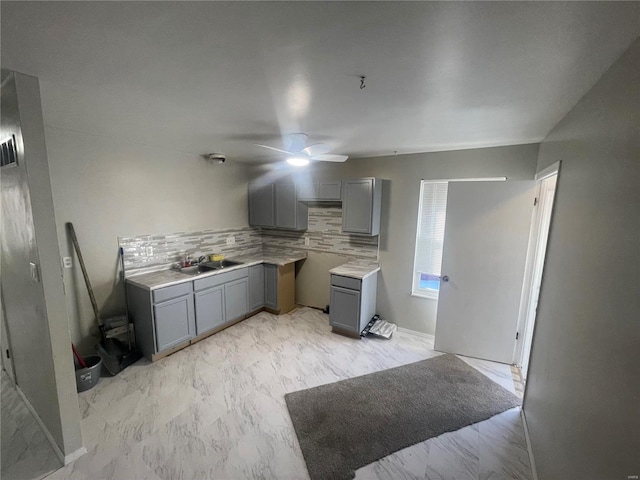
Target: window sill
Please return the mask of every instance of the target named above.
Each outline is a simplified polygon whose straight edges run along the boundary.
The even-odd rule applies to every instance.
[[[438,301],[438,295],[436,294],[420,293],[412,292],[411,291],[410,296],[415,297],[426,299],[434,300]]]

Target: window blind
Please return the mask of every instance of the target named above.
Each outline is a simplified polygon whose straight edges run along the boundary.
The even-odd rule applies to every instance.
[[[446,214],[448,182],[433,182],[423,181],[421,198],[414,270],[416,274],[427,274],[439,276],[441,272],[442,254]]]

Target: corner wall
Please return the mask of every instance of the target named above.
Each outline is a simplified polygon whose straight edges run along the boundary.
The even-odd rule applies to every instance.
[[[13,72],[2,84],[2,136],[15,134],[18,147],[18,165],[2,168],[2,289],[17,384],[65,458],[83,452],[74,368],[72,358],[59,253],[44,134],[38,79]],[[29,263],[36,264],[37,280],[32,278]]]
[[[72,340],[80,344],[81,352],[92,352],[98,337],[94,316],[78,262],[65,228],[65,222],[73,222],[102,318],[124,314],[125,309],[123,287],[121,283],[118,252],[118,236],[129,237],[247,226],[247,185],[252,167],[235,164],[231,161],[221,165],[210,162],[197,155],[164,150],[111,138],[70,131],[47,125],[45,129],[61,255],[73,257],[73,269],[64,269],[64,276]]]
[[[539,155],[538,172],[561,159],[562,163],[559,175],[534,335],[524,407],[539,479],[548,480],[563,478],[599,479],[625,479],[640,474],[640,336],[640,39],[632,46],[609,70],[542,142]]]
[[[411,296],[412,281],[420,186],[420,179],[472,178],[504,176],[514,180],[530,179],[534,177],[538,153],[538,144],[416,154],[364,159],[350,159],[343,164],[315,164],[310,173],[317,179],[339,179],[365,177],[375,177],[389,181],[383,183],[381,230],[379,242],[379,259],[382,268],[378,278],[377,311],[382,317],[402,327],[433,335],[435,331],[437,301]],[[321,260],[308,262],[314,265],[313,275],[302,276],[309,282],[329,282],[328,270],[336,264],[329,264],[325,272],[318,271]]]

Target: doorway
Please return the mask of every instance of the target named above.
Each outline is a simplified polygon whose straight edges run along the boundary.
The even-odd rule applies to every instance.
[[[522,380],[526,383],[529,365],[531,348],[533,340],[536,315],[545,262],[547,244],[552,215],[560,163],[558,162],[536,175],[537,186],[536,197],[536,203],[532,217],[532,223],[527,258],[527,266],[523,288],[518,331],[523,334],[516,345],[516,364],[520,367]]]

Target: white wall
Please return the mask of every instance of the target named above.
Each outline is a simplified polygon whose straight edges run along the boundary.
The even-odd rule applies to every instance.
[[[538,171],[557,161],[562,161],[558,182],[534,337],[524,406],[539,478],[545,480],[564,478],[599,479],[625,479],[640,474],[640,242],[640,40],[637,40],[543,141],[540,147]]]
[[[118,236],[132,236],[146,234],[162,234],[247,225],[247,184],[252,167],[235,165],[230,161],[223,165],[213,164],[196,155],[158,149],[110,138],[70,131],[47,125],[45,130],[61,255],[74,257],[74,269],[64,271],[64,276],[72,339],[80,344],[82,351],[92,351],[97,338],[94,317],[80,268],[65,228],[65,222],[73,222],[101,314],[104,318],[124,313],[124,295],[118,276]]]
[[[410,296],[411,289],[420,185],[420,179],[469,178],[505,176],[511,179],[532,179],[535,172],[538,150],[538,144],[516,146],[417,154],[365,159],[350,159],[343,164],[316,164],[311,173],[317,178],[333,179],[365,177],[376,177],[387,180],[383,185],[383,193],[380,244],[380,261],[382,268],[378,281],[377,310],[382,317],[403,327],[429,334],[435,334],[436,309],[437,301]]]
[[[17,383],[64,456],[71,455],[82,448],[80,422],[61,269],[58,259],[58,243],[46,151],[38,82],[36,78],[16,73],[6,79],[2,86],[2,136],[15,134],[19,155],[16,167],[4,167],[2,173],[2,290]],[[32,278],[29,263],[34,263],[38,271],[37,281]]]

